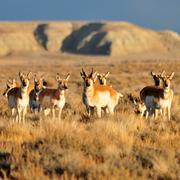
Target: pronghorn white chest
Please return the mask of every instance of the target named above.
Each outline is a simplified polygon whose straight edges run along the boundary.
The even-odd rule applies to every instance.
[[[27,107],[29,103],[29,96],[26,92],[26,90],[23,91],[22,90],[20,96],[17,101],[17,102],[19,106],[23,107]]]
[[[61,91],[58,99],[53,99],[53,105],[57,108],[63,108],[65,104],[65,100],[64,91]]]

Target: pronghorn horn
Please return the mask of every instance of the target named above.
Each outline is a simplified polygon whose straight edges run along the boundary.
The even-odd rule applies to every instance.
[[[93,71],[94,73],[93,67],[91,71],[91,72],[89,76],[89,77],[93,77]]]
[[[30,79],[32,75],[32,72],[29,72],[27,75],[28,79]]]
[[[106,78],[109,76],[110,72],[108,71],[105,75]]]
[[[83,68],[82,67],[82,72],[85,77],[86,75],[86,74]]]
[[[66,79],[68,82],[70,75],[70,73],[68,73],[67,77],[66,75]]]
[[[169,77],[169,78],[171,81],[174,76],[174,73],[173,71]]]
[[[151,73],[152,76],[156,75],[152,70]]]

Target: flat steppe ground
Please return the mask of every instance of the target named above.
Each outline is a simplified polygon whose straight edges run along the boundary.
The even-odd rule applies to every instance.
[[[18,54],[0,58],[0,177],[11,179],[180,179],[180,61],[172,58],[168,59],[155,58],[143,59],[137,57],[133,59],[123,59],[108,57],[69,55],[65,54],[61,55],[57,54],[50,55],[46,54],[31,54],[17,55]],[[71,74],[66,95],[66,105],[62,114],[62,120],[52,121],[51,117],[44,118],[41,127],[39,124],[39,117],[28,112],[25,124],[13,124],[8,110],[6,98],[2,96],[8,78],[14,78],[18,81],[18,71],[26,73],[30,71],[39,75],[44,75],[49,87],[57,87],[55,76],[57,72],[63,77],[68,73],[72,73]],[[153,81],[150,75],[150,71],[158,72],[164,70],[168,73],[175,72],[175,76],[172,82],[172,88],[175,94],[173,102],[171,122],[159,116],[157,120],[140,118],[134,112],[133,106],[128,98],[128,94],[138,95],[139,91],[146,85],[152,85]],[[80,76],[80,71],[82,67],[89,72],[93,66],[95,71],[102,73],[110,71],[108,82],[114,88],[125,96],[120,100],[113,117],[104,115],[100,120],[96,117],[88,118],[83,104],[81,99],[82,89],[82,79]]]

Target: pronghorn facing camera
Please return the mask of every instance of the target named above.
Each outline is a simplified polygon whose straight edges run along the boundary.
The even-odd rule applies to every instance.
[[[38,96],[38,99],[41,107],[45,114],[46,109],[50,109],[52,111],[53,119],[55,119],[55,110],[57,109],[59,111],[58,114],[60,120],[61,118],[61,113],[63,108],[65,104],[65,90],[69,89],[68,88],[67,85],[70,75],[70,74],[67,75],[65,79],[61,79],[58,73],[57,72],[56,78],[57,84],[58,82],[58,87],[55,89],[45,88],[41,90]]]
[[[99,84],[103,85],[107,85],[107,79],[110,73],[110,72],[105,73],[107,74],[102,74],[98,73],[97,75],[98,81],[99,79]]]
[[[93,68],[89,75],[88,76],[82,68],[82,72],[80,72],[81,76],[83,79],[83,96],[82,94],[83,102],[87,109],[88,115],[91,116],[91,108],[95,108],[94,107],[97,109],[97,113],[98,117],[101,117],[101,108],[103,107],[107,107],[110,113],[113,114],[115,106],[118,104],[119,97],[120,97],[124,96],[122,94],[115,91],[111,86],[103,85],[95,85],[95,82],[97,77],[97,73],[93,73]]]
[[[173,92],[171,88],[170,88],[172,77],[173,79],[174,73],[174,72],[170,74],[172,75],[166,76],[164,76],[164,75],[159,78],[161,78],[163,83],[163,87],[152,86],[148,86],[142,89],[140,93],[141,100],[145,103],[147,110],[149,113],[153,111],[155,112],[155,120],[157,117],[158,109],[162,110],[163,108],[164,112],[166,108],[168,112],[168,120],[170,120],[170,114],[171,106],[173,98]]]
[[[19,72],[20,82],[20,87],[15,87],[11,89],[10,90],[7,94],[8,99],[8,103],[9,107],[12,111],[12,116],[14,113],[16,109],[17,111],[17,113],[18,121],[21,122],[21,118],[24,123],[26,112],[27,114],[27,107],[29,103],[29,81],[31,74],[31,72],[26,75],[22,74],[24,73]]]
[[[38,96],[41,91],[46,88],[46,81],[45,81],[43,76],[42,76],[38,79],[35,74],[34,81],[34,89],[32,89],[29,95],[30,100],[29,98],[29,100],[30,110],[35,112],[36,108],[37,109],[39,113],[40,110],[40,104],[38,100]]]

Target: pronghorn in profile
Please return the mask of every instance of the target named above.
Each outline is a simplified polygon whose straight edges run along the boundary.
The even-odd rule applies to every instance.
[[[145,113],[146,117],[147,119],[149,115],[149,114],[146,108],[146,106],[143,100],[135,98],[133,98],[133,102],[135,106],[135,111],[136,113],[140,113],[142,118]],[[166,72],[164,71],[160,72],[162,73],[156,73],[151,71],[151,73],[150,73],[154,81],[154,86],[159,87],[160,87],[161,83],[161,76]],[[151,114],[154,114],[155,112],[154,113],[151,109]],[[162,110],[160,110],[161,115],[162,114]]]
[[[34,110],[38,110],[39,113],[40,110],[40,104],[38,100],[38,96],[41,91],[46,88],[46,81],[45,81],[43,76],[42,76],[38,79],[35,74],[34,81],[34,89],[31,90],[29,96],[29,103],[31,112],[35,111],[34,112],[36,111]]]
[[[56,89],[44,88],[42,89],[38,95],[38,100],[43,111],[46,112],[46,109],[50,109],[52,113],[53,117],[54,120],[55,118],[55,110],[57,109],[59,111],[58,114],[59,119],[61,119],[61,113],[63,108],[65,104],[65,90],[69,89],[68,88],[67,85],[70,75],[70,74],[67,75],[65,79],[61,79],[58,73],[57,72],[56,79],[58,83],[58,87]]]
[[[105,73],[107,74],[102,74],[98,73],[97,75],[98,81],[99,79],[99,84],[103,85],[107,85],[107,79],[110,73],[110,72]]]
[[[95,82],[97,77],[97,73],[93,73],[93,68],[89,75],[88,76],[82,68],[82,72],[80,72],[81,76],[83,79],[83,96],[82,94],[83,102],[87,109],[88,115],[91,116],[91,109],[95,107],[97,109],[97,113],[98,117],[101,117],[101,108],[103,107],[107,107],[110,113],[113,114],[115,106],[118,104],[119,97],[123,97],[123,95],[122,94],[115,91],[112,87],[105,85],[95,85]]]
[[[19,72],[20,81],[20,85],[19,87],[15,87],[9,90],[7,94],[9,108],[12,110],[12,115],[14,115],[16,109],[17,113],[16,121],[18,117],[18,120],[20,122],[21,122],[21,118],[24,123],[26,112],[27,114],[27,109],[29,102],[29,82],[31,74],[31,72],[26,75],[22,74],[24,73]]]
[[[147,110],[147,112],[148,114],[152,112],[152,110],[155,114],[155,120],[157,117],[159,108],[160,110],[164,110],[164,114],[166,109],[167,109],[168,113],[168,120],[170,120],[170,114],[171,106],[173,98],[173,91],[170,87],[172,78],[173,78],[174,74],[174,71],[172,74],[168,76],[164,76],[164,74],[160,76],[161,79],[163,83],[163,87],[153,86],[148,86],[142,89],[140,93],[141,100],[145,103]]]

